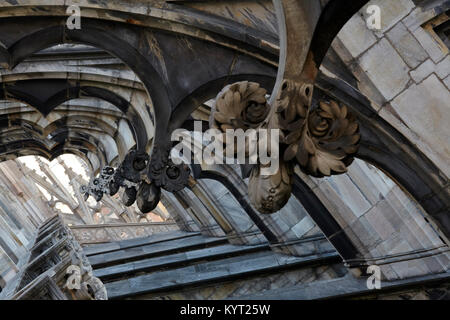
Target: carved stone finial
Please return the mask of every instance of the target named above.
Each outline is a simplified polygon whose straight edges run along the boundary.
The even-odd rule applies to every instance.
[[[137,192],[137,205],[140,211],[145,214],[150,212],[155,209],[158,204],[160,200],[161,194],[161,188],[157,187],[154,183],[148,184],[147,182],[143,181],[140,186]]]
[[[273,175],[260,175],[260,166],[252,170],[249,180],[248,192],[250,201],[253,207],[255,207],[260,213],[267,214],[273,213],[279,211],[289,200],[292,188],[292,180],[293,164],[289,162],[282,162],[277,172]]]

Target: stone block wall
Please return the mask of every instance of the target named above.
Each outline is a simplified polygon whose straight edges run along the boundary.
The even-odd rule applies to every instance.
[[[358,81],[358,88],[371,99],[372,106],[381,116],[410,140],[434,162],[446,176],[450,176],[450,144],[450,104],[450,60],[449,49],[434,29],[448,20],[449,4],[442,0],[439,7],[431,8],[416,7],[412,0],[387,1],[383,0],[373,0],[351,19],[339,34],[332,47],[347,64]],[[371,30],[366,23],[368,16],[366,10],[369,5],[378,5],[381,11],[381,30]]]
[[[386,279],[393,280],[446,271],[450,265],[450,257],[448,248],[432,225],[427,220],[425,211],[407,194],[386,175],[374,167],[360,160],[356,160],[350,167],[347,174],[320,179],[312,179],[299,173],[304,181],[306,181],[313,191],[325,205],[360,253],[361,258],[350,261],[346,261],[349,266],[365,266],[374,264],[381,266],[382,276]]]

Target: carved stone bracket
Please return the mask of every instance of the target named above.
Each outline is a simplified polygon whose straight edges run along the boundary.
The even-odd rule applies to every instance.
[[[249,183],[249,197],[254,207],[262,213],[272,213],[281,209],[287,202],[290,196],[291,190],[293,167],[297,164],[307,174],[317,177],[322,177],[346,172],[353,159],[353,155],[357,152],[360,138],[358,124],[354,116],[349,112],[347,107],[334,101],[320,101],[317,106],[311,106],[312,87],[307,83],[300,83],[285,79],[272,107],[266,99],[266,91],[257,84],[244,81],[227,86],[218,95],[212,109],[210,121],[210,126],[221,131],[224,144],[235,144],[235,141],[227,141],[225,132],[229,129],[270,129],[280,129],[280,146],[270,152],[282,152],[279,156],[279,170],[272,175],[261,175],[261,165],[255,166],[252,170]],[[247,139],[245,145],[234,147],[235,153],[243,147],[248,157],[250,150]]]
[[[80,191],[85,195],[85,201],[92,194],[97,201],[100,201],[105,193],[107,193],[111,196],[117,194],[121,187],[125,189],[121,198],[125,206],[130,206],[135,202],[138,195],[137,189],[144,183],[145,175],[149,157],[148,154],[134,150],[131,150],[126,156],[124,160],[116,170],[114,168],[108,167],[103,168],[101,174],[96,178],[92,179],[88,186],[84,186],[80,187]]]
[[[279,145],[267,151],[274,157],[274,152],[279,152],[279,168],[273,175],[262,175],[262,165],[258,164],[252,169],[249,182],[249,197],[253,206],[262,213],[273,213],[281,209],[287,202],[291,194],[293,169],[296,164],[307,174],[316,177],[321,177],[344,173],[353,160],[353,156],[357,152],[360,140],[359,127],[355,117],[351,114],[346,106],[332,100],[320,102],[316,105],[312,104],[314,84],[318,71],[313,55],[309,50],[315,28],[321,12],[319,1],[280,0],[274,2],[279,23],[281,53],[277,81],[269,102],[266,98],[266,91],[257,84],[245,81],[226,86],[217,96],[210,117],[210,127],[221,130],[225,147],[235,141],[227,141],[225,133],[227,129],[268,129],[268,134],[271,135],[271,129],[279,129],[280,136]],[[246,156],[250,154],[248,140],[244,146],[235,146],[234,151],[244,147]],[[262,137],[258,136],[258,144]]]

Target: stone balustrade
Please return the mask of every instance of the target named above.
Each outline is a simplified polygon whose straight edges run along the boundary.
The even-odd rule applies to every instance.
[[[159,223],[131,223],[109,224],[85,225],[69,226],[76,239],[81,245],[85,245],[92,244],[109,242],[150,236],[154,234],[165,232],[179,230],[179,228],[176,223],[164,222]]]

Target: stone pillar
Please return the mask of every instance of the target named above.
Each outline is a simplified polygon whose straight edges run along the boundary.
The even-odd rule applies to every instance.
[[[309,254],[328,252],[334,251],[333,247],[328,241],[304,208],[294,195],[291,196],[287,204],[278,212],[268,215],[260,215],[265,223],[277,237],[278,243],[271,243],[271,247],[274,251],[296,256],[303,256]]]
[[[228,222],[224,216],[226,216],[221,209],[217,206],[217,202],[214,201],[212,197],[208,194],[208,190],[204,186],[204,182],[198,181],[191,177],[190,186],[191,190],[200,201],[217,223],[223,231],[228,236],[235,231],[233,228]]]
[[[231,228],[227,227],[227,236],[230,242],[234,244],[258,244],[268,241],[250,218],[245,210],[226,186],[217,181],[209,179],[203,179],[198,181],[198,185],[211,200],[212,203],[218,208],[219,218],[224,220]]]
[[[229,216],[234,219],[247,217],[251,214],[256,216],[266,229],[270,230],[271,236],[270,243],[272,250],[291,255],[302,255],[315,253],[319,251],[326,252],[334,250],[308,215],[306,211],[295,197],[291,197],[287,205],[278,212],[268,215],[261,214],[254,209],[250,204],[247,181],[242,179],[236,171],[240,168],[231,166],[222,166],[223,174],[236,190],[241,198],[241,204],[246,203],[241,207],[245,208],[246,215],[233,215],[229,204],[232,203],[231,194],[217,202],[224,205]],[[237,226],[237,230],[242,230],[244,224],[240,223]],[[221,188],[215,184],[213,188],[204,188],[217,190]],[[220,195],[219,191],[214,193]]]
[[[171,218],[170,214],[167,209],[168,208],[165,208],[163,204],[160,202],[157,207],[155,211],[163,220],[164,221],[166,221]]]
[[[193,193],[192,191],[186,188],[173,194],[178,201],[185,209],[186,213],[194,220],[199,227],[200,231],[203,235],[216,237],[217,236],[223,236],[224,234],[219,226],[211,216],[207,209],[203,205],[199,200]]]
[[[192,218],[187,211],[188,206],[185,204],[179,202],[175,195],[162,189],[161,200],[160,200],[170,214],[181,230],[189,232],[197,232],[201,229]]]

